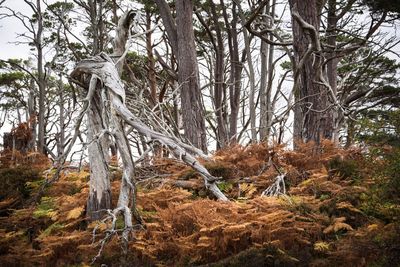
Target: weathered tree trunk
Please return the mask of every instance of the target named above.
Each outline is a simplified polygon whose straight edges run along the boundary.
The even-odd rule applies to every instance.
[[[108,141],[105,135],[100,135],[108,126],[104,124],[104,120],[100,117],[104,114],[104,107],[99,88],[98,81],[96,78],[91,78],[90,87],[89,91],[93,89],[94,93],[92,100],[91,98],[89,109],[87,114],[88,132],[88,139],[89,143],[88,148],[88,154],[90,166],[89,196],[87,203],[87,214],[90,220],[96,220],[101,219],[104,215],[106,210],[111,208],[111,191],[108,166]]]
[[[88,114],[88,138],[90,143],[88,147],[90,167],[90,171],[89,196],[87,204],[87,215],[92,220],[99,219],[105,215],[104,211],[111,208],[111,193],[109,173],[108,169],[110,141],[108,134],[104,134],[104,131],[108,131],[109,127],[109,118],[112,114],[107,113],[104,103],[104,98],[97,82],[97,78],[92,78],[91,85],[94,93],[90,102]],[[114,51],[113,55],[117,58],[116,67],[119,76],[122,74],[123,65],[125,61],[124,56],[125,48],[129,34],[130,23],[135,15],[134,11],[128,11],[120,18],[116,32],[116,37],[114,43]],[[96,10],[93,10],[91,16],[96,17]],[[98,41],[93,40],[93,44],[101,45]],[[94,47],[96,50],[100,47]],[[102,210],[103,212],[98,212]]]
[[[315,43],[319,37],[318,31],[320,26],[320,13],[321,9],[320,2],[316,0],[305,1],[299,0],[289,0],[292,14],[292,25],[294,49],[296,64],[294,71],[295,75],[295,97],[296,105],[294,111],[294,140],[305,142],[313,141],[318,143],[323,139],[331,139],[333,132],[333,121],[331,109],[329,105],[328,89],[319,82],[319,72],[321,71],[322,59]],[[308,23],[308,28],[303,25],[300,25],[299,20],[295,18],[294,13],[296,12],[302,20]]]
[[[154,141],[160,142],[167,147],[176,157],[181,159],[186,163],[199,172],[199,173],[203,178],[208,189],[219,199],[224,201],[228,200],[225,196],[219,189],[215,183],[217,179],[210,174],[204,166],[199,163],[191,154],[201,155],[202,153],[196,148],[187,145],[174,138],[171,138],[154,131],[138,120],[127,108],[124,103],[124,99],[125,93],[122,81],[120,79],[114,65],[109,57],[105,55],[101,55],[80,63],[71,74],[71,76],[80,81],[82,74],[86,74],[97,75],[104,85],[104,88],[109,91],[111,106],[122,120],[133,127],[138,133],[145,136]],[[112,123],[115,123],[114,118]]]

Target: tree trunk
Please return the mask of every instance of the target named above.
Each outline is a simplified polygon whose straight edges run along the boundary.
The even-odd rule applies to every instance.
[[[46,85],[44,69],[43,62],[43,48],[42,43],[43,23],[43,19],[41,9],[41,1],[37,0],[37,7],[36,5],[37,11],[37,31],[35,39],[35,43],[38,55],[37,60],[38,77],[39,97],[38,106],[39,104],[38,129],[38,143],[37,148],[39,153],[45,153],[45,109],[46,111],[45,104],[45,97]]]
[[[30,85],[28,97],[28,116],[29,114],[28,122],[30,126],[31,135],[32,137],[28,144],[28,148],[27,146],[28,151],[34,151],[35,149],[37,121],[36,109],[35,100],[35,83],[33,79],[30,80]]]
[[[224,46],[221,28],[218,21],[218,17],[215,5],[212,0],[210,1],[211,11],[211,15],[214,25],[215,25],[216,39],[215,51],[216,55],[215,67],[214,78],[214,100],[215,110],[217,121],[217,149],[223,148],[228,142],[228,138],[227,133],[225,116],[226,110],[225,96],[224,75]]]
[[[108,166],[108,141],[106,136],[99,136],[107,127],[104,123],[102,118],[104,106],[101,97],[98,82],[96,78],[92,78],[90,84],[91,90],[96,90],[90,104],[87,117],[88,129],[88,139],[89,143],[88,148],[88,154],[90,166],[89,196],[87,203],[87,214],[90,220],[99,220],[104,216],[105,212],[99,212],[102,210],[111,209],[111,191]]]
[[[273,76],[274,72],[274,45],[266,43],[265,41],[261,40],[261,54],[262,58],[261,65],[260,97],[260,141],[267,142],[269,138],[271,130],[272,122],[273,108],[273,104],[271,99],[272,89]],[[266,7],[266,13],[269,17],[266,16],[264,23],[268,24],[268,27],[272,27],[274,22],[270,18],[274,19],[275,15],[275,10],[276,0],[272,0],[271,7],[269,7],[269,2]],[[272,33],[268,35],[268,40],[274,41],[274,37]]]
[[[157,85],[155,67],[155,59],[153,54],[151,25],[151,14],[147,9],[146,11],[146,31],[147,29],[146,38],[146,46],[148,61],[148,77],[150,90],[151,102],[153,106],[157,105],[158,100],[157,95]]]
[[[231,145],[237,142],[237,123],[238,119],[240,98],[242,65],[239,61],[239,51],[237,27],[237,19],[236,4],[232,2],[232,19],[229,23],[229,18],[224,1],[220,0],[220,3],[222,8],[224,20],[227,28],[227,33],[229,52],[230,62],[229,85],[229,104],[230,108],[229,125],[229,129],[228,138]]]
[[[327,42],[329,51],[327,54],[327,58],[330,59],[327,64],[327,75],[329,84],[334,94],[337,95],[337,88],[338,66],[339,60],[336,56],[335,50],[337,45],[337,31],[336,31],[338,19],[336,13],[336,8],[337,0],[328,0],[328,7],[327,30]],[[334,122],[333,136],[332,138],[337,145],[339,142],[339,131],[341,122],[343,117],[340,110],[336,110],[333,114]]]
[[[58,104],[60,112],[59,120],[60,128],[57,140],[57,156],[59,157],[64,153],[65,135],[65,123],[64,104],[64,100],[65,102],[64,95],[64,89],[61,74],[60,75],[58,83],[58,91],[59,97]]]
[[[300,0],[289,0],[292,13],[292,25],[294,49],[294,53],[296,64],[294,71],[295,75],[295,97],[296,105],[294,111],[294,142],[300,141],[305,142],[313,141],[318,143],[323,139],[331,139],[333,132],[333,122],[331,108],[329,107],[328,90],[326,87],[318,83],[318,75],[321,67],[322,59],[320,54],[315,49],[310,51],[314,44],[311,44],[311,32],[300,25],[293,15],[296,10],[300,17],[307,23],[314,28],[315,33],[319,39],[318,31],[320,26],[320,13],[321,9],[317,0],[304,1]]]
[[[96,83],[97,79],[93,78],[91,86],[93,86],[94,94],[89,107],[88,116],[88,139],[90,143],[88,147],[90,167],[90,190],[87,205],[87,211],[88,217],[92,220],[97,220],[104,216],[104,212],[99,211],[111,208],[111,194],[109,173],[108,169],[110,141],[109,136],[101,133],[109,129],[109,120],[108,116],[112,115],[107,112],[103,101],[104,97],[101,95],[101,91]],[[129,34],[129,26],[131,21],[136,14],[132,11],[128,11],[120,18],[116,32],[113,55],[117,57],[116,68],[119,76],[122,74],[123,65],[125,61],[123,55],[125,51],[125,47]],[[93,43],[98,43],[95,39]],[[96,13],[91,15],[95,17]],[[117,148],[119,147],[117,143]]]
[[[185,136],[194,146],[201,149],[205,152],[207,151],[207,144],[204,114],[205,112],[202,103],[201,88],[200,90],[198,64],[197,59],[192,17],[193,9],[192,1],[186,0],[176,0],[177,25],[178,53],[178,82],[181,89],[181,102],[183,125]]]
[[[239,16],[241,20],[243,35],[245,46],[246,58],[248,66],[248,75],[250,85],[249,100],[249,110],[250,116],[249,114],[251,137],[251,142],[257,142],[256,114],[255,89],[256,91],[255,84],[255,74],[252,57],[251,48],[251,42],[249,34],[247,28],[245,28],[246,18],[244,12],[241,7],[240,1],[234,0],[238,8],[239,12]]]

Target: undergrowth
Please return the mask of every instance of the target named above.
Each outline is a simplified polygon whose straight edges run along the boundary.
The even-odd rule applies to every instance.
[[[138,166],[136,172],[141,180],[137,197],[139,211],[145,222],[145,229],[133,232],[127,254],[123,254],[117,236],[110,241],[94,265],[121,266],[353,266],[387,266],[400,260],[398,240],[399,231],[399,151],[395,149],[382,151],[370,151],[336,149],[330,142],[324,142],[317,155],[312,144],[300,144],[297,151],[286,150],[283,146],[268,147],[264,144],[245,147],[235,146],[217,152],[206,166],[212,174],[223,178],[217,185],[230,199],[229,203],[218,202],[208,195],[201,178],[189,168],[172,159],[156,158],[152,166]],[[58,181],[46,190],[45,195],[38,204],[14,210],[0,218],[0,261],[6,266],[14,264],[33,266],[87,266],[99,250],[99,242],[105,235],[109,225],[99,222],[87,222],[85,216],[89,173],[85,170],[81,172],[70,171],[63,173]],[[261,192],[271,185],[280,173],[286,173],[285,181],[288,186],[288,194],[278,197],[261,197]],[[23,185],[33,194],[44,177],[27,178],[28,182],[12,184],[17,188]],[[117,202],[120,180],[117,175],[112,181],[113,204]],[[123,230],[122,218],[117,219],[117,230]],[[0,204],[6,207],[9,199],[7,195]],[[97,229],[93,245],[93,228]],[[10,173],[9,166],[0,169]]]

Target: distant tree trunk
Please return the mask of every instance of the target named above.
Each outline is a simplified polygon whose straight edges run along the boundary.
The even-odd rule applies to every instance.
[[[64,153],[65,135],[65,123],[64,104],[64,100],[65,102],[64,95],[64,89],[62,80],[61,75],[60,75],[58,83],[58,93],[59,97],[58,104],[60,112],[59,120],[60,128],[57,140],[57,152],[58,156],[60,156]]]
[[[329,60],[327,64],[327,75],[329,84],[334,94],[337,95],[337,88],[338,66],[339,60],[336,56],[335,50],[337,46],[337,31],[336,31],[338,19],[336,14],[336,10],[337,0],[328,0],[328,7],[327,30],[327,42],[329,51],[326,56]],[[334,124],[333,135],[332,139],[333,139],[337,145],[339,141],[339,131],[343,115],[340,109],[333,112]]]
[[[294,49],[294,54],[297,65],[294,71],[297,78],[295,82],[295,97],[296,105],[294,109],[294,140],[306,142],[313,141],[318,143],[323,139],[331,139],[333,134],[333,121],[331,109],[329,106],[328,89],[324,86],[318,83],[318,73],[321,67],[322,59],[320,54],[308,50],[311,45],[310,30],[305,30],[293,16],[293,12],[297,11],[300,17],[306,22],[313,27],[319,39],[318,31],[320,27],[320,15],[321,9],[320,2],[316,0],[305,1],[299,0],[289,0],[292,13],[292,25]]]
[[[215,4],[210,0],[211,12],[211,16],[215,27],[216,37],[215,51],[216,55],[215,67],[214,78],[214,102],[217,121],[217,149],[222,148],[228,143],[228,138],[227,133],[225,116],[226,110],[225,96],[226,92],[224,80],[224,46],[221,28],[218,21],[218,17]]]
[[[229,93],[230,114],[229,119],[229,133],[228,135],[230,144],[233,144],[237,142],[237,125],[238,119],[240,98],[241,88],[241,76],[243,67],[239,59],[239,46],[238,42],[237,21],[237,7],[235,3],[232,3],[232,19],[229,23],[228,15],[224,1],[220,0],[222,8],[224,20],[227,28],[228,43],[230,59]]]
[[[183,126],[186,138],[196,147],[201,149],[206,152],[207,148],[206,131],[205,126],[204,111],[199,80],[199,74],[196,50],[193,26],[193,6],[192,1],[186,0],[176,0],[177,26],[178,52],[178,82],[181,89],[181,99]]]
[[[28,107],[28,120],[30,127],[31,135],[32,137],[28,144],[28,151],[33,151],[35,150],[36,136],[37,118],[35,100],[35,81],[31,78],[30,83],[28,98],[28,103],[27,101]]]
[[[152,105],[156,105],[158,101],[157,94],[157,85],[155,67],[155,59],[153,53],[152,39],[151,24],[151,15],[150,11],[146,10],[146,31],[147,29],[146,38],[146,46],[148,62],[148,77],[149,81],[150,93]]]
[[[251,40],[248,31],[245,27],[246,19],[243,9],[241,7],[239,0],[234,0],[238,8],[239,12],[239,16],[241,20],[244,41],[245,47],[246,57],[248,68],[248,75],[250,87],[249,98],[249,114],[251,137],[251,142],[257,142],[256,114],[256,107],[255,92],[256,88],[255,81],[255,74],[251,50]]]
[[[207,148],[206,132],[204,115],[205,111],[202,103],[202,99],[199,81],[199,74],[194,34],[193,25],[193,4],[191,0],[177,0],[175,5],[176,7],[176,24],[168,3],[164,0],[155,0],[165,27],[172,49],[178,63],[178,82],[181,92],[181,109],[184,133],[185,138],[196,147],[201,149],[206,152]]]
[[[261,40],[261,69],[260,92],[260,128],[259,132],[260,136],[260,141],[267,142],[270,136],[272,120],[273,110],[273,104],[271,99],[272,89],[273,76],[274,72],[274,45],[266,43],[265,41]],[[264,22],[269,26],[267,27],[272,27],[274,22],[276,0],[273,0],[270,6],[269,0],[265,8],[266,17]],[[268,40],[274,41],[274,37],[272,33],[268,34]]]
[[[45,106],[46,84],[43,61],[43,47],[42,43],[43,27],[43,20],[41,8],[41,1],[37,0],[36,5],[37,13],[36,11],[37,19],[37,32],[35,38],[35,44],[37,51],[37,61],[38,77],[39,97],[38,106],[39,104],[38,125],[38,143],[37,150],[41,153],[45,153],[45,112],[46,108]]]
[[[273,114],[271,97],[272,89],[272,84],[274,69],[273,63],[274,57],[274,45],[268,44],[262,40],[261,47],[261,69],[260,92],[260,141],[267,142],[270,135],[272,119],[272,112]],[[267,27],[272,27],[273,23],[270,18],[274,19],[275,13],[275,8],[276,0],[273,0],[270,8],[268,2],[265,12],[270,17],[266,17],[264,22],[269,26]],[[274,40],[273,34],[269,34],[268,39],[272,41]]]

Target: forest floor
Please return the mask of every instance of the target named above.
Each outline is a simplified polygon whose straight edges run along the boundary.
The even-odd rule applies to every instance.
[[[219,187],[232,201],[225,203],[214,200],[204,188],[201,178],[188,167],[176,160],[165,158],[154,159],[146,166],[137,166],[136,173],[138,181],[138,209],[144,220],[144,228],[132,232],[127,253],[123,253],[120,237],[116,235],[106,244],[102,253],[92,265],[99,266],[311,266],[400,266],[400,204],[398,192],[398,173],[391,176],[388,171],[394,164],[384,157],[357,149],[341,150],[326,141],[316,157],[315,147],[305,144],[296,152],[288,150],[281,146],[269,147],[258,145],[243,147],[238,146],[220,151],[213,155],[213,161],[203,163],[213,175],[224,177]],[[11,162],[4,152],[0,162],[0,266],[88,266],[99,251],[101,241],[110,225],[100,222],[87,223],[85,212],[89,174],[86,167],[79,172],[72,169],[66,169],[58,181],[47,187],[43,196],[37,202],[33,201],[46,176],[51,177],[51,173],[42,172],[50,166],[41,155],[27,155]],[[279,173],[285,173],[286,194],[278,197],[261,197],[261,193],[272,184]],[[121,171],[116,167],[112,174],[112,195],[115,206],[117,200],[121,175]],[[117,227],[123,229],[123,220],[118,218]],[[385,148],[387,154],[393,153],[391,148]],[[97,228],[95,237],[92,231]]]

